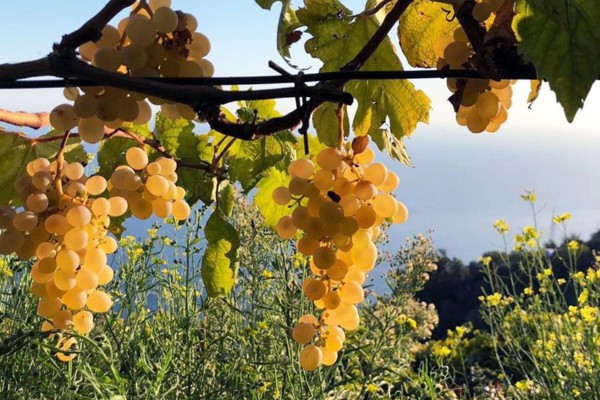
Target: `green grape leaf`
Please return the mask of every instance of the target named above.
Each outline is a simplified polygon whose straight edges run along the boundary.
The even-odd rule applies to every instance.
[[[235,201],[235,190],[233,185],[227,184],[219,193],[219,208],[226,217],[231,217]]]
[[[272,192],[279,186],[288,186],[290,178],[287,173],[271,166],[265,173],[263,177],[257,184],[257,190],[252,201],[258,208],[264,218],[266,226],[274,228],[281,217],[291,214],[292,210],[291,207],[275,204],[272,198]]]
[[[197,165],[203,161],[210,161],[205,158],[206,154],[200,150],[206,148],[207,139],[202,139],[202,136],[193,133],[194,124],[189,121],[182,118],[174,120],[166,118],[159,113],[156,118],[155,137],[165,149],[170,154],[182,161]],[[211,204],[215,199],[215,178],[204,171],[194,168],[180,167],[177,172],[179,177],[177,184],[186,189],[187,195],[186,199],[191,205],[199,200],[207,204]]]
[[[251,123],[254,119],[255,111],[259,120],[266,120],[278,117],[280,117],[282,114],[276,110],[276,101],[273,99],[266,100],[260,100],[242,101],[238,103],[240,107],[250,111],[251,115],[250,119],[244,121]]]
[[[239,237],[235,227],[231,225],[221,210],[216,210],[208,220],[205,229],[205,235],[206,239],[210,244],[224,238],[230,241],[236,248],[239,247]]]
[[[123,137],[114,136],[102,142],[97,153],[97,157],[99,168],[98,174],[108,179],[118,166],[126,163],[125,156],[126,151],[130,148],[138,145],[136,141]]]
[[[37,158],[43,157],[53,161],[59,150],[61,141],[57,140],[48,142],[34,142],[33,145],[31,139],[22,133],[10,132],[0,132],[0,204],[17,206],[21,204],[21,200],[18,194],[14,188],[14,182],[21,176],[26,173],[27,163]],[[89,161],[89,157],[83,148],[80,138],[70,138],[66,145],[64,154],[66,162],[79,162],[85,164]],[[59,135],[63,135],[65,132],[52,131],[47,134],[42,136],[42,138],[48,138]]]
[[[430,99],[421,91],[415,89],[413,84],[406,80],[350,81],[345,88],[358,100],[358,106],[352,125],[357,135],[376,135],[384,123],[389,122],[391,132],[395,138],[399,139],[412,133],[419,122],[429,122]],[[352,13],[335,0],[306,0],[306,7],[298,11],[299,20],[306,25],[309,33],[314,37],[306,42],[306,49],[313,57],[318,58],[324,63],[322,71],[334,71],[345,65],[359,52],[380,26],[380,20],[375,16],[361,15],[349,23],[344,17]],[[373,55],[363,66],[362,70],[395,71],[404,69],[390,39],[386,37]],[[324,133],[318,137],[328,137]]]
[[[277,50],[289,66],[296,67],[290,63],[290,46],[298,40],[301,33],[295,30],[301,26],[295,12],[291,5],[291,0],[256,0],[256,3],[264,9],[270,10],[274,3],[280,1],[282,4],[278,26],[277,39]]]
[[[232,243],[224,239],[211,243],[209,243],[202,258],[201,275],[209,297],[219,297],[230,293],[234,285],[237,272],[237,267],[231,257],[233,248]]]
[[[324,144],[330,147],[336,147],[338,143],[339,127],[338,117],[336,113],[337,111],[338,105],[333,103],[323,103],[313,114],[313,124],[316,130],[319,141]],[[349,120],[346,113],[344,113],[344,133],[347,138],[350,129],[349,124]]]
[[[246,141],[240,142],[237,149],[230,149],[228,156],[229,168],[230,177],[232,181],[239,181],[246,194],[259,182],[264,172],[271,167],[276,167],[280,169],[286,169],[289,164],[295,157],[295,145],[297,140],[289,131],[285,131],[253,141]]]
[[[125,154],[128,149],[139,145],[129,137],[114,136],[109,139],[102,141],[97,154],[98,163],[100,167],[98,173],[108,179],[118,166],[125,163]],[[152,133],[149,128],[148,124],[140,125],[136,125],[129,123],[124,123],[123,127],[128,131],[147,138],[152,137]]]
[[[429,68],[435,68],[437,63],[438,58],[434,51],[434,45],[439,38],[445,35],[452,35],[453,31],[460,26],[456,18],[450,21],[448,19],[448,13],[444,10],[449,7],[442,3],[429,0],[417,0],[410,4],[401,17],[398,28],[398,32],[399,42],[403,52],[409,64],[414,67]]]
[[[208,244],[202,259],[201,275],[209,296],[214,297],[222,296],[227,294],[232,290],[237,272],[237,251],[240,245],[239,236],[234,226],[230,224],[220,210],[216,210],[211,216],[207,222],[205,229],[205,234]]]
[[[517,0],[517,15],[513,21],[513,28],[521,42],[518,49],[527,61],[531,61],[537,69],[538,77],[547,79],[551,88],[556,94],[558,102],[562,105],[568,121],[572,122],[578,110],[582,108],[584,101],[594,82],[600,74],[600,30],[597,25],[600,18],[600,2],[587,0]]]

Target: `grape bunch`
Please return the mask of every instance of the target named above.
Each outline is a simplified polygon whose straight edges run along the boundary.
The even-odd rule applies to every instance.
[[[30,290],[38,300],[37,312],[43,318],[42,331],[61,330],[73,330],[82,336],[90,333],[94,326],[94,313],[103,313],[109,310],[112,304],[111,296],[100,288],[113,280],[114,271],[107,263],[107,256],[117,251],[117,242],[110,232],[111,218],[123,216],[129,209],[134,216],[147,218],[147,209],[164,219],[172,214],[176,220],[187,219],[191,210],[183,198],[186,192],[176,185],[175,161],[162,157],[150,163],[144,149],[134,147],[127,150],[126,157],[129,166],[119,166],[109,181],[100,175],[86,176],[82,163],[51,162],[43,157],[27,163],[27,172],[14,183],[24,205],[22,209],[0,206],[0,254],[16,254],[21,260],[35,259],[31,269],[32,284]],[[77,341],[73,338],[60,337],[57,347],[66,351]],[[58,352],[57,357],[62,361],[71,361],[76,355]],[[121,189],[123,182],[127,182],[128,190]]]
[[[368,146],[368,136],[354,139],[351,150],[340,151],[336,148],[325,148],[316,156],[316,164],[309,158],[295,160],[289,166],[288,171],[291,178],[289,185],[276,188],[272,194],[275,204],[288,205],[294,208],[291,216],[284,216],[277,222],[276,231],[283,240],[298,237],[296,244],[298,252],[310,258],[310,268],[314,276],[303,281],[303,293],[322,311],[319,319],[310,314],[302,316],[293,328],[292,336],[295,341],[305,346],[299,356],[302,369],[313,371],[321,365],[331,365],[337,360],[337,352],[342,349],[345,338],[344,330],[350,331],[358,328],[360,320],[357,305],[364,300],[363,284],[367,274],[375,267],[378,253],[375,243],[381,232],[381,226],[384,222],[403,223],[408,217],[407,207],[390,194],[399,184],[399,177],[380,163],[374,162],[374,152]]]
[[[82,60],[102,69],[135,77],[211,77],[214,73],[214,66],[205,58],[210,50],[210,40],[204,35],[196,30],[199,24],[193,15],[171,9],[171,0],[157,0],[149,2],[149,10],[134,3],[132,14],[119,22],[117,27],[108,24],[102,31],[102,36],[98,41],[85,43],[79,49],[79,54]],[[125,122],[144,124],[148,122],[153,114],[149,104],[161,105],[162,114],[171,119],[184,118],[193,121],[197,116],[195,111],[187,105],[168,101],[160,98],[115,88],[103,87],[72,87],[64,89],[64,96],[74,104],[62,104],[54,108],[50,115],[51,125],[57,130],[68,131],[77,127],[82,140],[91,143],[97,143],[104,137],[105,127],[116,130]]]
[[[455,96],[459,96],[460,102],[456,116],[457,121],[461,126],[465,126],[473,133],[479,133],[486,131],[491,133],[496,132],[509,116],[507,111],[512,105],[512,85],[515,81],[505,80],[498,81],[487,79],[465,79],[449,78],[446,83],[449,89]],[[452,36],[447,35],[439,38],[434,45],[435,52],[438,57],[437,69],[447,68],[456,69],[471,69],[472,49],[466,34],[463,29],[459,27],[454,31]],[[484,4],[486,5],[497,2],[489,1],[476,4],[476,7]]]

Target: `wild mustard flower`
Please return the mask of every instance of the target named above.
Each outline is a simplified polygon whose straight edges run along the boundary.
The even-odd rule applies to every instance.
[[[577,251],[580,247],[580,243],[575,240],[570,240],[568,244],[568,249],[573,252]]]
[[[534,203],[536,200],[536,195],[535,191],[527,190],[525,193],[521,195],[522,200],[526,201],[527,202]]]
[[[502,234],[508,231],[509,230],[509,226],[508,225],[504,220],[500,219],[498,219],[493,225],[493,226],[498,232],[498,233]]]
[[[580,313],[583,320],[588,323],[593,322],[596,320],[598,313],[598,308],[596,307],[589,306],[585,306],[580,309]]]
[[[480,257],[479,260],[485,267],[489,267],[492,261],[492,258],[489,256],[485,256],[487,257]]]
[[[559,224],[563,223],[571,218],[571,214],[568,212],[564,213],[553,217],[553,219],[552,219],[555,224]]]
[[[589,293],[588,289],[584,289],[580,294],[578,297],[578,302],[581,306],[582,305],[587,302],[587,301],[589,297]]]
[[[525,295],[530,296],[534,294],[534,290],[530,287],[526,287],[523,292],[524,294]]]

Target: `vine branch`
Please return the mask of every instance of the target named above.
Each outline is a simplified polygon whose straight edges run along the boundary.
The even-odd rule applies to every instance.
[[[147,145],[152,148],[160,154],[166,157],[174,159],[177,163],[179,167],[200,170],[217,175],[222,175],[225,171],[218,168],[213,168],[211,164],[205,161],[195,162],[190,162],[179,159],[166,150],[161,144],[159,140],[142,136],[122,128],[111,130],[106,130],[103,140],[109,139],[113,137],[117,137],[132,140],[142,145]],[[67,142],[68,138],[76,138],[81,137],[77,132],[65,133],[67,134],[48,137],[34,138],[24,137],[33,145],[40,143],[48,143],[57,141],[61,141],[61,146],[61,150],[64,146],[62,144]]]
[[[11,125],[31,128],[36,130],[49,125],[49,113],[45,112],[34,113],[30,113],[21,111],[11,111],[0,109],[0,122],[7,123]]]

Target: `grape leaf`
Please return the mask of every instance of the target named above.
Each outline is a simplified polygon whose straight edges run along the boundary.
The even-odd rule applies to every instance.
[[[265,173],[263,177],[257,184],[257,191],[253,199],[254,206],[257,206],[264,218],[266,226],[274,228],[281,217],[291,214],[292,208],[274,203],[272,197],[272,193],[278,186],[287,186],[290,179],[286,172],[280,170],[274,167],[270,167]]]
[[[209,296],[214,297],[222,296],[227,294],[232,290],[237,272],[237,251],[240,245],[239,236],[235,228],[229,223],[220,210],[216,210],[211,216],[207,222],[205,229],[205,233],[208,244],[202,259],[201,275]]]
[[[180,160],[191,163],[199,163],[202,161],[211,161],[203,158],[206,154],[202,153],[200,149],[206,139],[202,139],[200,135],[193,134],[194,124],[189,121],[182,118],[174,120],[163,117],[160,113],[156,116],[155,137],[165,149],[167,152]],[[191,168],[180,168],[178,170],[179,179],[178,184],[186,189],[187,195],[186,199],[191,205],[199,200],[207,204],[211,204],[215,199],[215,181],[214,177],[202,170]]]
[[[535,65],[539,78],[547,79],[551,88],[556,94],[558,101],[562,106],[568,121],[572,122],[578,110],[583,107],[583,103],[600,72],[600,30],[597,25],[600,18],[600,2],[587,0],[519,0],[516,7],[517,15],[513,22],[513,27],[521,43],[518,48],[523,57]]]
[[[323,103],[313,114],[313,124],[317,132],[317,135],[320,142],[330,147],[336,147],[338,143],[339,125],[337,114],[336,115],[338,105],[333,103]],[[346,113],[344,113],[344,132],[346,137],[348,136],[350,127],[349,126],[349,121]]]
[[[125,153],[129,148],[137,146],[139,145],[134,140],[124,137],[114,136],[109,139],[101,142],[97,155],[98,163],[100,167],[98,173],[108,179],[118,166],[125,163]],[[123,126],[127,131],[134,133],[143,137],[152,137],[152,134],[147,124],[141,125],[136,125],[129,123],[124,123]]]
[[[219,208],[226,217],[231,217],[233,210],[235,199],[235,190],[233,185],[229,184],[223,188],[219,193]]]
[[[434,45],[439,38],[445,35],[451,35],[454,30],[460,26],[456,18],[450,21],[448,19],[448,14],[444,9],[449,7],[442,3],[429,0],[418,0],[411,3],[401,17],[398,28],[398,32],[399,42],[403,52],[409,64],[414,67],[431,68],[436,66],[438,58],[434,51]]]
[[[398,139],[411,134],[419,122],[428,122],[430,106],[430,101],[422,91],[418,90],[408,81],[391,80],[387,81],[373,80],[369,81],[350,81],[345,88],[358,100],[358,107],[352,125],[357,135],[375,135],[386,121],[389,121],[391,133]],[[308,30],[313,36],[306,44],[307,51],[314,57],[324,61],[322,71],[334,71],[343,66],[353,58],[381,25],[376,16],[361,15],[350,22],[343,18],[351,12],[335,0],[306,0],[306,7],[298,11],[299,20],[306,25]],[[395,71],[402,70],[402,65],[391,41],[387,36],[373,55],[363,66],[363,70],[372,70]]]
[[[301,26],[294,10],[291,6],[291,0],[256,0],[257,4],[263,8],[263,9],[270,10],[274,3],[280,1],[282,4],[278,27],[277,38],[277,50],[289,66],[296,68],[296,66],[291,64],[290,59],[290,46],[299,39],[299,34],[295,30]]]
[[[296,139],[289,131],[284,131],[258,140],[241,142],[237,150],[231,149],[228,156],[230,178],[234,181],[239,181],[246,193],[256,186],[261,178],[264,171],[271,167],[276,167],[280,169],[286,169],[290,162],[295,156],[295,149]]]
[[[230,257],[233,248],[232,243],[224,239],[211,243],[209,243],[202,258],[201,275],[209,297],[218,297],[226,295],[232,290],[235,280],[237,267],[232,261]]]
[[[21,204],[21,200],[18,194],[14,188],[14,182],[21,176],[26,173],[26,167],[29,162],[37,158],[42,157],[53,160],[56,156],[60,147],[61,140],[46,142],[37,142],[33,144],[27,136],[21,133],[11,132],[2,132],[0,135],[0,204],[5,205],[12,205],[16,206]],[[68,162],[80,162],[85,164],[89,161],[88,154],[84,151],[80,138],[70,138],[67,143],[65,150],[65,160]],[[52,131],[41,138],[46,138],[64,134],[64,132]]]

